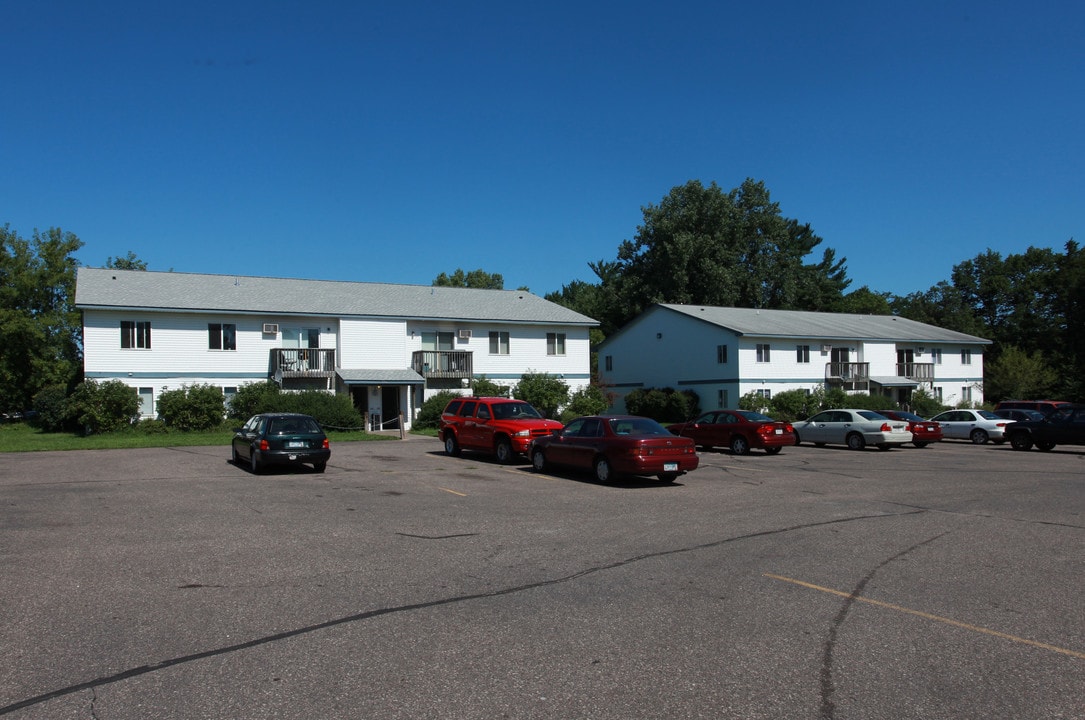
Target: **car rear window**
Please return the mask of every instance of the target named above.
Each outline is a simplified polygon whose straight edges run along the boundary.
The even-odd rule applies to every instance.
[[[319,427],[312,418],[305,417],[299,418],[276,418],[272,419],[267,434],[274,435],[316,434],[321,432]]]

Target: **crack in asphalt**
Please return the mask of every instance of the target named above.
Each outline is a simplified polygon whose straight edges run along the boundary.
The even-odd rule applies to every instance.
[[[947,531],[911,546],[887,558],[872,569],[862,578],[844,601],[830,626],[827,638],[823,646],[823,655],[820,675],[821,699],[819,718],[823,720],[833,720],[835,716],[835,684],[833,678],[833,656],[839,632],[857,598],[861,597],[865,588],[878,572],[889,564],[946,535]]]
[[[97,688],[185,664],[234,653],[344,625],[393,614],[405,613],[475,600],[502,597],[540,588],[562,584],[584,577],[648,560],[719,547],[735,542],[813,528],[864,520],[923,514],[919,509],[909,512],[860,515],[755,532],[691,546],[647,553],[585,569],[563,576],[486,592],[475,593],[422,602],[370,610],[229,645],[167,659],[151,664],[133,667],[114,674],[100,677],[53,690],[0,707],[0,716],[68,695]]]

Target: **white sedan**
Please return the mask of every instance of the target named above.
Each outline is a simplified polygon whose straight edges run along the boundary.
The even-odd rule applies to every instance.
[[[802,422],[794,423],[794,428],[797,435],[796,443],[811,442],[820,447],[826,444],[846,444],[850,449],[861,450],[868,444],[872,444],[882,450],[898,447],[913,440],[912,433],[907,430],[908,422],[892,420],[875,411],[860,409],[834,409],[821,412]]]
[[[997,444],[1003,443],[1006,439],[1005,435],[1006,427],[1014,422],[986,410],[958,409],[943,412],[930,419],[933,422],[937,422],[942,429],[944,438],[967,439],[976,444],[985,444],[989,440]]]

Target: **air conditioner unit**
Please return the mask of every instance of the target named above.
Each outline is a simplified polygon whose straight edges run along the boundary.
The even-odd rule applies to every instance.
[[[265,334],[276,334],[279,332],[279,328],[278,324],[272,323],[264,323],[262,331]]]
[[[830,345],[822,345],[821,350],[822,354],[828,354],[832,351],[832,346]]]
[[[472,330],[468,329],[460,329],[458,332],[458,336],[460,340],[467,340],[471,339],[472,335]]]

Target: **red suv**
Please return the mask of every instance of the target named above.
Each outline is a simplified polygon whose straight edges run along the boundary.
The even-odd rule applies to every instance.
[[[525,455],[531,442],[535,438],[547,436],[563,427],[560,422],[546,419],[531,405],[521,400],[496,397],[461,397],[451,401],[442,414],[439,427],[439,437],[443,440],[446,452],[456,457],[463,449],[493,453],[501,463],[511,463],[516,455]]]

